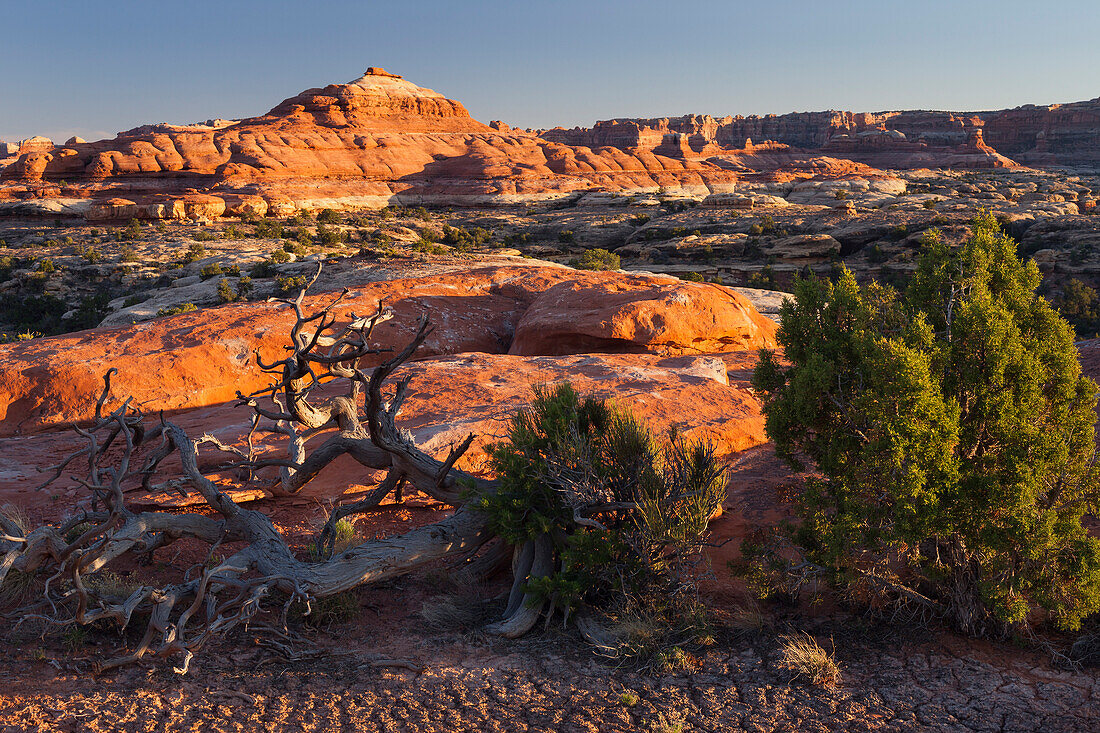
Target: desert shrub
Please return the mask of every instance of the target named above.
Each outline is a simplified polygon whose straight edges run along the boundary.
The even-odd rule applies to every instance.
[[[701,273],[695,272],[688,272],[680,275],[680,279],[691,282],[705,282],[705,277]]]
[[[1034,262],[1022,263],[990,214],[974,219],[971,238],[954,250],[932,235],[904,295],[876,282],[862,288],[845,268],[836,283],[814,278],[796,283],[795,298],[783,304],[778,338],[789,367],[765,351],[753,379],[764,404],[767,431],[782,458],[796,468],[811,460],[821,477],[808,479],[796,500],[800,523],[770,540],[746,543],[746,553],[758,559],[748,568],[791,590],[811,577],[831,578],[855,603],[901,604],[939,614],[967,633],[984,634],[1024,627],[1042,615],[1061,628],[1076,629],[1084,616],[1100,610],[1100,543],[1082,528],[1082,515],[1098,506],[1094,428],[1097,385],[1082,375],[1069,325],[1035,291],[1041,278]],[[792,551],[802,560],[789,563]]]
[[[326,208],[321,210],[317,216],[316,221],[320,224],[339,224],[342,220],[342,216],[334,210],[330,208]]]
[[[0,317],[17,332],[37,332],[47,335],[52,335],[63,331],[61,318],[69,309],[66,302],[52,295],[26,295],[9,292],[0,294]]]
[[[217,233],[213,231],[207,231],[202,229],[198,229],[193,232],[191,236],[194,241],[199,242],[212,241],[218,239]]]
[[[874,244],[868,252],[868,261],[874,264],[880,264],[884,262],[888,259],[888,255],[879,244]]]
[[[642,226],[650,221],[651,219],[650,215],[646,214],[641,214],[630,217],[630,222],[635,226]]]
[[[850,192],[846,189],[838,188],[834,190],[833,196],[837,200],[846,200],[850,198]]]
[[[237,300],[237,294],[228,279],[223,279],[218,283],[216,292],[220,303],[230,303]]]
[[[246,275],[242,275],[236,284],[235,289],[237,299],[242,300],[247,300],[253,295],[254,289],[254,284],[251,278]]]
[[[165,307],[158,310],[155,317],[161,317],[172,316],[199,310],[194,303],[189,302],[173,307]]]
[[[492,237],[492,231],[477,227],[469,230],[463,228],[444,225],[442,241],[460,251],[468,251],[477,246],[487,243]]]
[[[559,242],[564,243],[574,243],[576,240],[574,232],[571,230],[563,230],[558,233],[557,238]]]
[[[119,258],[121,262],[135,262],[139,259],[133,246],[127,245],[121,248],[119,252]]]
[[[200,271],[200,277],[204,280],[214,277],[214,276],[223,274],[223,269],[220,263],[214,262],[203,266]]]
[[[416,251],[433,255],[442,255],[447,254],[447,249],[434,243],[431,239],[426,238],[422,235],[411,247]]]
[[[777,290],[779,289],[779,284],[776,278],[774,270],[770,264],[763,267],[761,271],[752,273],[749,277],[748,282],[749,286],[755,288]]]
[[[1100,331],[1100,304],[1096,290],[1076,278],[1072,278],[1063,285],[1060,293],[1051,299],[1052,306],[1073,326],[1078,339],[1095,338]]]
[[[249,271],[250,276],[256,278],[265,278],[274,277],[278,271],[275,265],[276,261],[275,262],[274,252],[271,260],[265,260],[254,263],[251,267]],[[288,260],[290,255],[283,254]]]
[[[333,246],[344,243],[347,239],[346,233],[337,229],[328,227],[320,222],[317,227],[317,239],[320,244],[326,246]]]
[[[826,686],[833,686],[840,680],[840,670],[832,654],[823,649],[810,634],[804,632],[784,635],[780,638],[779,665],[791,674],[791,680],[803,679],[815,685]]]
[[[295,295],[308,285],[309,279],[305,276],[276,276],[276,294],[283,297]]]
[[[277,239],[283,237],[283,224],[276,220],[257,220],[253,226],[253,236],[256,238],[272,238]]]
[[[558,609],[596,611],[614,623],[622,646],[644,657],[676,643],[698,639],[703,625],[692,572],[707,531],[707,521],[725,494],[726,476],[709,444],[689,442],[674,434],[663,444],[629,412],[603,400],[582,397],[567,383],[552,387],[537,387],[532,405],[513,417],[509,439],[490,448],[491,463],[501,483],[498,491],[478,499],[477,507],[489,516],[492,530],[511,543],[550,541],[557,557],[552,573],[529,581],[528,591],[551,601]]]
[[[587,270],[617,270],[621,268],[621,257],[602,248],[588,249],[578,258],[573,259],[569,264],[576,269]]]
[[[192,243],[183,254],[181,259],[183,263],[187,264],[195,262],[203,258],[206,254],[205,246],[200,243]]]
[[[529,244],[533,241],[531,235],[526,232],[520,232],[520,233],[505,235],[503,241],[505,245],[510,247],[517,245]]]
[[[101,292],[82,299],[72,316],[67,319],[67,326],[72,329],[79,330],[96,327],[110,312],[109,303],[111,298],[108,293]]]
[[[116,238],[120,241],[124,240],[131,241],[138,239],[142,236],[142,225],[138,219],[132,218],[124,229],[120,229],[116,234]]]

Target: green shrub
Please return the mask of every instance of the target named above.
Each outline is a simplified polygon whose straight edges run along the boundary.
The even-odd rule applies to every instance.
[[[564,243],[574,243],[576,240],[573,230],[563,230],[558,233],[557,238],[559,242]]]
[[[159,309],[156,314],[156,317],[172,316],[190,312],[193,312],[198,310],[197,306],[193,303],[188,302],[176,307],[167,307]]]
[[[255,238],[270,238],[277,239],[283,237],[283,224],[276,220],[259,220],[255,222],[253,229],[253,234]]]
[[[1095,289],[1087,285],[1078,279],[1072,278],[1063,285],[1060,293],[1051,299],[1052,306],[1072,324],[1079,339],[1095,338],[1100,331],[1100,299]]]
[[[250,269],[249,274],[255,278],[265,278],[274,277],[278,271],[275,267],[273,262],[267,260],[254,263]],[[285,257],[287,253],[283,253]]]
[[[228,279],[223,279],[218,283],[216,292],[220,303],[230,303],[237,300],[237,293],[231,285]]]
[[[701,273],[695,272],[688,272],[680,275],[680,279],[691,282],[705,282],[705,277]]]
[[[203,266],[200,271],[200,277],[204,280],[214,277],[214,276],[223,274],[223,270],[220,263],[215,262]]]
[[[318,215],[316,221],[320,224],[337,224],[341,223],[342,219],[341,215],[333,209],[325,208]]]
[[[491,239],[493,233],[488,230],[476,227],[470,230],[460,227],[456,228],[444,225],[442,241],[460,251],[464,252],[486,243]]]
[[[203,258],[206,254],[205,246],[200,243],[195,243],[188,246],[182,257],[182,263],[189,264],[195,262]]]
[[[284,249],[286,248],[272,251],[270,258],[271,262],[280,264],[288,262],[291,260],[291,254]]]
[[[295,296],[308,285],[309,279],[305,276],[278,276],[276,279],[276,294],[284,297],[291,296]]]
[[[75,313],[68,319],[68,327],[74,330],[81,330],[96,327],[110,311],[109,305],[110,297],[108,293],[101,292],[94,295],[83,298],[79,306],[75,309]]]
[[[197,242],[213,241],[219,238],[216,232],[198,229],[192,233],[192,239]]]
[[[119,260],[122,262],[137,262],[139,259],[133,246],[127,245],[121,248],[119,252]]]
[[[967,633],[984,634],[1028,626],[1042,612],[1059,628],[1076,629],[1084,617],[1100,610],[1100,541],[1087,535],[1081,517],[1100,500],[1093,463],[1096,384],[1082,376],[1069,325],[1035,291],[1041,279],[1034,262],[1021,263],[1013,241],[1000,232],[995,219],[986,212],[973,221],[971,238],[954,250],[932,234],[906,292],[900,296],[890,287],[874,283],[861,288],[845,268],[836,282],[812,279],[797,283],[794,300],[784,303],[778,339],[789,367],[765,352],[754,376],[754,386],[763,399],[767,430],[780,456],[796,467],[810,459],[821,477],[807,480],[797,503],[801,526],[779,535],[795,546],[809,565],[789,564],[789,548],[769,555],[761,539],[743,548],[754,561],[748,570],[794,590],[812,567],[844,589],[848,597],[875,606],[919,604]]]
[[[617,255],[605,249],[599,248],[587,250],[578,258],[571,261],[570,265],[576,269],[585,270],[617,270],[621,268],[621,258]]]
[[[252,295],[254,291],[254,284],[252,280],[249,276],[245,275],[239,278],[235,290],[237,299],[242,300],[248,300]]]
[[[559,559],[550,575],[529,580],[528,591],[551,601],[560,609],[588,609],[618,625],[620,639],[634,654],[653,655],[675,634],[694,639],[702,627],[693,573],[710,517],[726,493],[726,476],[709,445],[689,442],[674,434],[663,445],[630,413],[605,401],[582,397],[567,383],[552,387],[537,387],[532,405],[514,416],[508,440],[490,448],[491,464],[500,482],[497,492],[479,498],[475,505],[489,516],[492,530],[511,543],[549,541]],[[650,627],[643,644],[628,628]]]
[[[326,246],[335,246],[346,242],[348,235],[344,232],[334,228],[327,227],[323,223],[319,223],[317,227],[317,239],[320,244]]]

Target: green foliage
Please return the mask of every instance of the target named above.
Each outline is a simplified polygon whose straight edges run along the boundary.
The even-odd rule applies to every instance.
[[[511,543],[551,541],[560,560],[552,574],[529,581],[528,591],[553,601],[559,609],[590,608],[617,620],[646,618],[659,628],[699,629],[692,568],[707,533],[707,521],[725,494],[726,476],[708,444],[687,441],[675,434],[663,445],[632,414],[605,401],[581,397],[568,382],[554,387],[536,387],[533,405],[513,417],[509,440],[490,448],[491,464],[500,482],[497,492],[478,498],[476,506],[489,516],[492,530]]]
[[[219,238],[215,231],[207,231],[202,229],[198,229],[192,233],[192,239],[197,242],[213,241]]]
[[[223,279],[218,283],[216,292],[220,303],[230,303],[237,300],[237,294],[228,279]]]
[[[873,603],[923,603],[940,611],[963,631],[981,634],[1029,624],[1041,610],[1060,628],[1078,628],[1083,617],[1100,609],[1100,545],[1080,524],[1084,512],[1097,510],[1097,482],[1093,467],[1096,384],[1082,376],[1069,326],[1035,291],[1041,277],[1033,262],[1022,263],[990,214],[975,218],[970,239],[952,250],[934,234],[929,237],[917,271],[904,295],[876,283],[861,288],[845,268],[835,283],[814,278],[797,282],[794,300],[784,303],[778,338],[789,367],[765,352],[754,376],[754,386],[763,399],[768,431],[780,455],[796,468],[809,458],[822,477],[809,480],[797,501],[801,525],[785,534],[812,565],[823,569],[853,597]],[[749,542],[745,550],[759,559],[754,570],[767,570],[761,545]],[[777,567],[792,569],[772,555]]]
[[[102,292],[83,298],[79,306],[75,309],[75,313],[68,320],[68,328],[75,330],[81,330],[96,327],[110,312],[109,303],[111,299],[109,293]]]
[[[61,318],[69,309],[65,301],[52,295],[27,295],[8,292],[0,294],[0,318],[16,332],[36,332],[47,335],[51,335],[65,331]]]
[[[1060,293],[1051,299],[1052,306],[1074,327],[1078,339],[1096,338],[1100,333],[1100,301],[1096,290],[1074,277],[1063,285]]]
[[[238,280],[235,289],[237,299],[242,300],[248,300],[252,295],[254,291],[254,284],[251,278],[246,275],[242,275]]]
[[[470,230],[460,227],[453,227],[446,225],[443,228],[442,242],[464,253],[488,242],[492,236],[492,231],[476,227]]]
[[[291,296],[295,296],[308,285],[310,279],[305,276],[276,276],[276,294],[284,297]]]
[[[687,272],[680,276],[680,279],[687,281],[694,282],[705,282],[705,277],[701,273],[695,272]]]
[[[278,239],[283,237],[283,224],[276,220],[270,220],[262,219],[256,221],[253,226],[253,236],[256,238],[267,238]]]
[[[621,268],[621,257],[602,248],[588,249],[578,258],[571,261],[570,265],[576,269],[585,270],[617,270]]]
[[[167,307],[159,309],[155,316],[158,317],[172,316],[190,312],[193,312],[198,310],[197,306],[193,303],[188,302],[175,307]]]
[[[564,243],[574,243],[576,240],[574,232],[571,230],[563,230],[558,233],[557,238],[559,242]]]
[[[291,260],[291,254],[284,249],[273,250],[270,256],[270,262],[278,264],[286,263]],[[265,275],[257,275],[261,277]]]
[[[200,243],[192,243],[184,253],[182,257],[182,262],[186,264],[193,263],[203,258],[206,254],[205,246]]]
[[[329,208],[324,208],[317,216],[316,221],[320,224],[339,224],[342,220],[342,216],[334,210]]]
[[[751,274],[748,280],[748,286],[755,288],[776,290],[780,289],[774,270],[769,263],[759,272],[755,272]]]
[[[646,214],[641,214],[630,217],[630,223],[636,226],[642,226],[649,222],[651,219],[650,215]]]
[[[343,231],[325,226],[322,222],[317,225],[317,239],[320,244],[326,246],[335,246],[346,242],[347,238],[347,234]]]
[[[223,274],[223,269],[220,263],[214,262],[203,266],[200,271],[200,277],[204,280],[214,277],[214,276]]]
[[[125,245],[119,251],[119,258],[120,262],[137,262],[139,259],[134,248],[130,245]]]

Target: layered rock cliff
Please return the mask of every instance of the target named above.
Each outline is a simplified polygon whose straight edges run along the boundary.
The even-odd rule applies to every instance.
[[[278,104],[265,115],[238,121],[212,120],[197,125],[147,125],[123,132],[113,139],[89,142],[74,138],[59,146],[44,138],[32,138],[0,158],[0,203],[19,213],[83,213],[92,219],[183,218],[292,212],[297,208],[380,206],[388,204],[495,204],[555,199],[578,192],[670,192],[694,196],[731,192],[740,178],[823,180],[884,177],[879,169],[1008,167],[1016,161],[1033,165],[1100,165],[1100,101],[973,113],[911,111],[874,113],[824,112],[746,117],[687,116],[675,118],[610,120],[585,128],[522,131],[497,121],[488,126],[472,118],[461,103],[374,67],[352,82],[307,90]]]

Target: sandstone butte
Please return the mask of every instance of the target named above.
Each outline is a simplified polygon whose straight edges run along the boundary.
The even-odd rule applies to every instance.
[[[473,119],[460,103],[374,67],[353,82],[307,90],[278,104],[266,114],[238,121],[212,120],[197,125],[147,125],[123,132],[113,139],[87,142],[74,138],[59,146],[42,137],[0,147],[0,213],[81,214],[90,219],[170,218],[207,219],[223,215],[288,215],[299,209],[344,208],[398,204],[509,204],[556,199],[580,192],[666,193],[697,196],[728,193],[744,182],[888,177],[880,168],[1006,167],[1017,161],[1033,165],[1094,165],[1100,162],[1100,101],[975,113],[916,111],[871,113],[827,112],[724,118],[694,115],[675,118],[609,120],[587,128],[523,131],[496,121],[489,126]]]
[[[748,390],[748,371],[758,349],[775,347],[776,324],[760,315],[745,297],[721,286],[690,283],[663,276],[571,271],[560,267],[487,267],[469,271],[372,283],[353,288],[335,312],[343,318],[374,312],[381,299],[395,315],[376,329],[374,347],[401,347],[411,338],[421,313],[429,313],[435,328],[410,368],[418,374],[403,418],[412,420],[418,413],[416,394],[447,410],[418,427],[436,431],[485,419],[490,402],[499,416],[528,401],[533,384],[571,379],[636,404],[663,429],[676,425],[685,431],[702,430],[728,453],[764,441],[759,406]],[[204,310],[123,327],[98,329],[0,346],[0,437],[25,435],[89,419],[106,369],[117,367],[114,395],[132,397],[145,413],[184,411],[232,402],[237,390],[247,393],[268,385],[272,378],[255,366],[254,350],[269,362],[282,356],[294,315],[291,308],[273,303],[249,303]],[[307,297],[307,308],[326,305],[336,293]],[[382,353],[366,359],[366,366],[386,358]]]

